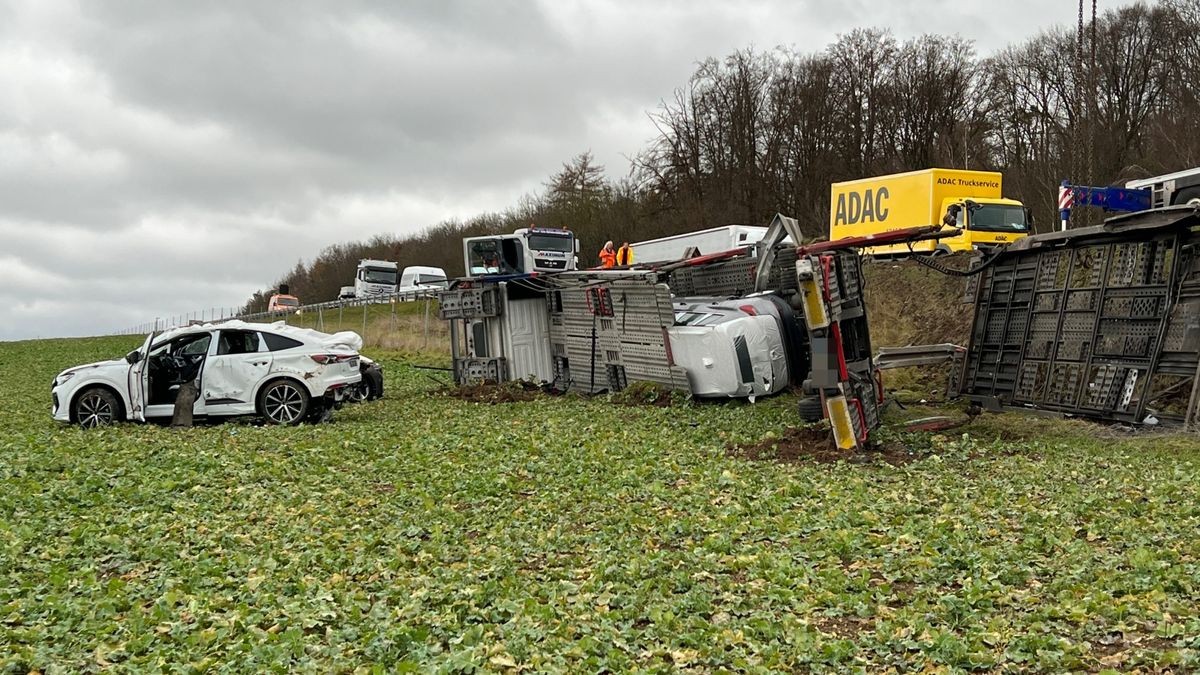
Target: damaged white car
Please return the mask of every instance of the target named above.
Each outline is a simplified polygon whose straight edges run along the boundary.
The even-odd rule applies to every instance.
[[[783,337],[786,330],[796,330],[794,314],[780,301],[767,294],[731,300],[715,298],[676,298],[674,304],[676,325],[666,329],[673,362],[687,371],[690,389],[693,395],[703,397],[745,397],[753,402],[756,397],[774,394],[789,386],[790,366],[807,373],[807,362],[799,355],[789,353]]]
[[[288,326],[282,322],[259,324],[230,321],[221,323],[183,327],[148,336],[142,347],[119,359],[74,367],[61,372],[52,383],[52,414],[55,420],[76,423],[88,428],[123,420],[140,421],[172,417],[177,391],[184,383],[196,381],[198,394],[193,409],[193,416],[223,416],[258,415],[271,424],[296,424],[306,420],[316,420],[341,402],[349,387],[360,382],[359,356],[362,340],[355,332],[329,334]]]

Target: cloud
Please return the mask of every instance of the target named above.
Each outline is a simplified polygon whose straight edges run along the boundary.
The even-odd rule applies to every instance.
[[[1075,20],[1066,6],[1049,11],[1030,0],[986,6],[930,0],[896,3],[760,0],[751,2],[598,0],[590,2],[425,0],[389,3],[362,0],[165,3],[157,1],[16,0],[0,4],[0,256],[0,339],[96,333],[203,308],[238,304],[329,244],[380,234],[404,235],[438,222],[511,206],[577,153],[590,149],[614,178],[628,172],[628,161],[655,133],[647,115],[685,83],[699,61],[749,46],[817,51],[839,34],[860,26],[889,26],[903,39],[923,32],[962,33],[985,53],[1033,33],[1030,15],[1041,25]]]

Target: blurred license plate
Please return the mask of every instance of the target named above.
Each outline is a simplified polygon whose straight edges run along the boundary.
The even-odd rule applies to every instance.
[[[349,366],[353,369],[359,369],[359,359],[356,357],[351,359],[347,362]]]

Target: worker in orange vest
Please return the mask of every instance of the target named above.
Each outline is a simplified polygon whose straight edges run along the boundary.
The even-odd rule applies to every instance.
[[[612,268],[616,266],[617,256],[613,246],[613,242],[610,240],[605,243],[604,247],[600,251],[599,256],[602,268]]]
[[[628,242],[623,242],[622,246],[617,251],[617,266],[628,266],[633,264],[633,252]]]

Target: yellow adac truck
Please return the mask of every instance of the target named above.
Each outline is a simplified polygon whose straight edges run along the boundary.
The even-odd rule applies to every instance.
[[[1008,244],[1028,234],[1030,223],[1029,212],[1020,201],[1002,198],[1002,175],[994,172],[932,168],[923,170],[835,183],[831,187],[830,240],[878,233],[910,227],[940,224],[954,235],[936,240],[917,242],[911,246],[914,252],[939,253],[987,249]],[[867,248],[872,255],[909,254],[908,244]]]

